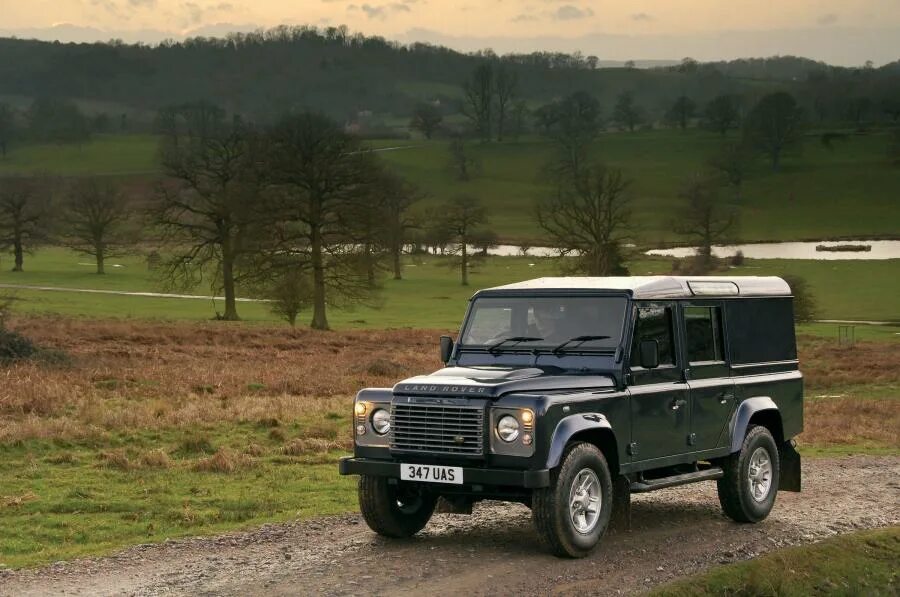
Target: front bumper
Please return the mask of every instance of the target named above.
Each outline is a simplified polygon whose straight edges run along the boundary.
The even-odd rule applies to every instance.
[[[550,469],[534,470],[523,470],[486,468],[463,467],[463,485],[478,485],[535,488],[541,488],[550,486]],[[351,475],[355,474],[399,478],[400,474],[400,463],[391,461],[346,457],[339,460],[339,474],[344,475]]]

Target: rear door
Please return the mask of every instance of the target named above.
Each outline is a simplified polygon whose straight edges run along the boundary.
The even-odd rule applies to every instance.
[[[691,418],[689,442],[693,452],[717,448],[724,436],[724,431],[735,405],[735,393],[724,342],[725,323],[722,301],[705,300],[682,303],[682,314],[684,346],[684,359],[686,363],[686,376],[690,390]]]
[[[630,447],[632,461],[642,461],[681,454],[688,451],[687,441],[690,418],[689,389],[684,380],[679,355],[678,328],[676,324],[676,304],[672,302],[636,303],[634,314],[634,330],[631,349],[629,382],[632,440]],[[656,340],[660,350],[660,364],[657,368],[645,369],[640,366],[638,348],[641,340]]]

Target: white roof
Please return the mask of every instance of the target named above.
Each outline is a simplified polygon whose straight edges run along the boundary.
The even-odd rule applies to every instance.
[[[790,296],[791,290],[787,283],[779,277],[735,276],[635,276],[631,277],[545,277],[486,289],[486,291],[570,290],[623,291],[629,292],[635,299],[687,298],[698,296]]]

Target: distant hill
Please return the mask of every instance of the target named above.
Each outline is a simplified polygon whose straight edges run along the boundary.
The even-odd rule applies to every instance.
[[[207,99],[235,112],[263,121],[291,108],[302,107],[323,111],[336,118],[352,122],[362,113],[387,123],[406,122],[417,101],[437,102],[447,116],[459,113],[460,84],[481,61],[500,60],[519,75],[518,95],[533,107],[581,89],[596,95],[609,115],[618,93],[631,91],[652,122],[660,117],[675,98],[685,94],[701,105],[718,94],[735,93],[751,98],[778,88],[794,92],[810,109],[818,100],[816,94],[826,93],[836,115],[840,108],[839,96],[862,91],[876,103],[883,97],[897,95],[900,79],[896,63],[877,69],[844,69],[802,58],[780,57],[697,64],[648,61],[628,65],[575,54],[539,53],[498,56],[491,53],[464,53],[428,44],[403,45],[380,38],[348,33],[345,28],[282,27],[262,32],[232,34],[223,38],[196,38],[150,46],[118,43],[66,43],[0,38],[0,96],[14,97],[21,103],[37,97],[61,97],[75,99],[99,112],[120,111],[148,115],[164,105]]]

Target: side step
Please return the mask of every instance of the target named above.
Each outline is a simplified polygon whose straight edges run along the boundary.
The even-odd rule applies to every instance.
[[[656,479],[632,482],[629,489],[633,493],[642,493],[691,483],[701,481],[721,479],[724,475],[724,471],[719,467],[712,467],[704,470],[677,475]]]

